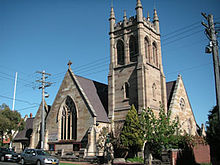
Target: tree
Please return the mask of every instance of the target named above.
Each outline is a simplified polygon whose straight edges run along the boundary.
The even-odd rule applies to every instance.
[[[220,123],[218,119],[218,107],[216,106],[211,110],[209,112],[208,117],[208,121],[206,122],[207,134],[207,140],[209,144],[211,149],[211,153],[215,158],[220,159],[218,155],[217,154],[220,147]]]
[[[3,136],[6,135],[10,138],[11,141],[12,139],[12,131],[22,130],[23,129],[25,124],[24,123],[23,119],[21,117],[20,113],[16,111],[11,111],[8,106],[5,106],[3,110],[0,111],[0,131],[2,138],[2,143],[3,141]],[[3,143],[2,144],[3,146]]]
[[[159,158],[161,157],[162,150],[165,150],[173,148],[178,148],[179,144],[182,139],[180,136],[179,131],[180,133],[179,123],[177,118],[173,120],[170,118],[171,114],[171,110],[170,112],[169,110],[167,114],[162,106],[160,108],[159,115],[157,118],[152,110],[153,109],[148,108],[147,110],[143,110],[140,117],[140,122],[145,135],[145,139],[147,143],[148,147],[154,156],[154,157]]]
[[[137,112],[133,104],[130,110],[129,110],[127,115],[126,118],[123,128],[121,132],[120,137],[122,144],[124,147],[128,148],[132,156],[136,155],[138,151],[140,151],[143,145],[144,140],[143,137],[143,132],[141,128],[141,126]]]
[[[0,110],[3,110],[7,107],[9,106],[4,103],[0,106]]]

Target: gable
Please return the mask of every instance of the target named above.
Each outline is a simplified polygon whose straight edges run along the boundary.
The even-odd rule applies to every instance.
[[[169,96],[171,99],[169,104],[168,105],[168,110],[171,111],[171,118],[179,117],[180,125],[182,129],[183,130],[187,132],[187,133],[195,135],[196,133],[196,122],[192,109],[184,84],[182,80],[182,78],[179,74],[177,81],[175,83],[171,83],[173,86],[169,89],[171,89],[170,91],[174,90],[172,91],[174,92],[170,92],[170,96]]]
[[[17,133],[17,134],[14,139],[14,141],[16,141],[29,140],[31,136],[33,129],[33,122],[34,118],[27,118],[26,122],[25,123],[25,128]]]
[[[77,134],[77,141],[81,141],[84,136],[90,127],[98,122],[108,122],[107,114],[104,105],[108,103],[103,100],[99,98],[106,94],[99,91],[103,89],[107,86],[106,85],[78,76],[74,75],[70,67],[66,73],[58,92],[52,106],[46,122],[47,122],[46,126],[48,130],[48,139],[61,139],[61,119],[63,110],[66,109],[66,99],[69,98],[72,100],[76,110],[77,124],[76,122]],[[53,136],[56,135],[56,137]]]

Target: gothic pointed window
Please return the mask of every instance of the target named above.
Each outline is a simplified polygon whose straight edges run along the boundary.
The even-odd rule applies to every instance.
[[[124,65],[124,43],[120,40],[118,40],[117,45],[117,64],[120,65]]]
[[[130,62],[136,62],[137,61],[138,51],[138,44],[137,39],[133,36],[131,36],[129,42],[129,46],[130,58]]]
[[[69,140],[73,139],[76,140],[77,136],[77,114],[75,105],[72,99],[71,99],[68,95],[62,108],[61,125],[61,139],[64,140]]]
[[[153,62],[157,67],[158,65],[158,61],[157,48],[155,41],[153,44]]]
[[[150,56],[149,49],[150,51],[149,46],[149,42],[146,36],[144,41],[145,47],[145,56],[148,61],[150,60]]]
[[[182,98],[181,98],[179,103],[181,110],[184,110],[185,108],[185,100]]]

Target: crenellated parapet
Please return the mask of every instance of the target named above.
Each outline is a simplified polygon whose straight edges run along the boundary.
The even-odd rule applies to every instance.
[[[114,32],[115,32],[129,28],[133,26],[137,26],[138,22],[137,21],[137,17],[131,16],[132,17],[128,17],[130,18],[122,21],[117,22],[114,26]],[[154,23],[155,22],[151,22],[148,17],[143,17],[143,19],[142,24],[145,25],[143,26],[147,28],[156,34],[157,34],[157,28]]]

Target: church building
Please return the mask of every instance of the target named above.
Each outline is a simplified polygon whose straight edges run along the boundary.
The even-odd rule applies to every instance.
[[[197,126],[186,90],[180,74],[175,81],[167,82],[163,70],[161,48],[161,43],[159,23],[159,18],[155,9],[153,19],[151,22],[148,12],[146,19],[143,15],[143,8],[140,0],[136,1],[136,16],[128,18],[124,12],[123,20],[116,23],[115,14],[112,6],[109,20],[110,24],[110,61],[108,79],[108,84],[100,83],[74,74],[74,72],[71,68],[71,62],[68,63],[68,68],[58,92],[52,105],[48,106],[45,102],[45,141],[44,145],[46,150],[57,151],[62,149],[65,153],[70,152],[74,152],[78,155],[81,151],[85,156],[98,156],[100,152],[97,147],[97,142],[100,132],[103,127],[108,127],[113,131],[122,127],[127,114],[133,103],[139,113],[146,108],[150,107],[157,116],[160,106],[163,105],[166,112],[171,110],[173,119],[178,116],[182,131],[192,135],[197,135]],[[28,147],[33,148],[40,148],[41,116],[42,103],[32,121],[33,128]],[[14,142],[14,147],[18,146],[18,140]]]

